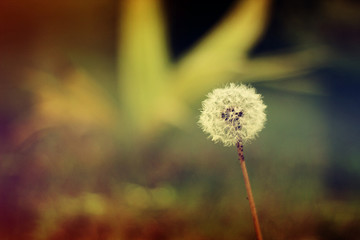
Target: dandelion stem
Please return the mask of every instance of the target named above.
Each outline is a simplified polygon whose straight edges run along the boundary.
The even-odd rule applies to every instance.
[[[237,146],[238,154],[241,167],[244,178],[247,194],[250,206],[250,208],[254,225],[255,229],[256,235],[257,240],[263,240],[257,214],[256,212],[255,203],[253,197],[249,179],[246,167],[245,160],[243,152],[243,145],[239,141],[236,146]]]

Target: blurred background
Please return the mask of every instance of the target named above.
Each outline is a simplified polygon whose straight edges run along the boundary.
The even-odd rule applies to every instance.
[[[190,240],[251,239],[255,236],[236,149],[212,143],[197,125],[199,110],[207,92],[231,82],[252,84],[262,96],[267,108],[268,121],[257,139],[245,146],[245,156],[264,238],[276,240],[354,240],[360,237],[360,111],[359,54],[360,26],[359,3],[351,0],[286,1],[282,0],[197,0],[116,0],[60,1],[28,0],[20,1],[1,0],[0,5],[0,238],[8,240],[19,239],[49,240],[67,239],[150,240],[185,239]]]

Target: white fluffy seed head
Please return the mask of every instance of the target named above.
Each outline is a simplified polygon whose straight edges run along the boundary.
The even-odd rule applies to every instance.
[[[202,108],[199,123],[203,131],[209,134],[209,137],[215,142],[223,142],[225,146],[230,146],[234,145],[238,142],[245,142],[254,139],[263,128],[266,120],[266,115],[264,111],[266,107],[263,103],[261,95],[256,93],[254,88],[242,84],[238,86],[232,83],[223,88],[215,89],[207,95],[208,98],[202,102]]]

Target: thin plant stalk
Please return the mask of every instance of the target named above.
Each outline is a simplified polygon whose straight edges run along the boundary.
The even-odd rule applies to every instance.
[[[254,200],[247,171],[243,151],[243,146],[239,141],[236,145],[237,147],[239,159],[242,171],[244,178],[246,189],[250,207],[251,212],[255,230],[257,240],[261,240],[263,239],[257,214]]]

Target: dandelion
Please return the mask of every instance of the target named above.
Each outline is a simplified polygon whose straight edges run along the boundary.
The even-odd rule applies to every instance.
[[[244,178],[248,198],[256,234],[258,240],[262,240],[262,236],[259,223],[246,166],[243,151],[243,143],[250,140],[254,139],[263,128],[266,120],[266,115],[264,111],[266,107],[263,103],[261,95],[256,93],[254,88],[244,85],[236,85],[232,83],[224,88],[215,90],[208,94],[208,98],[203,101],[199,123],[204,132],[208,133],[210,138],[216,142],[222,142],[226,146],[232,146],[236,144],[240,163]]]

